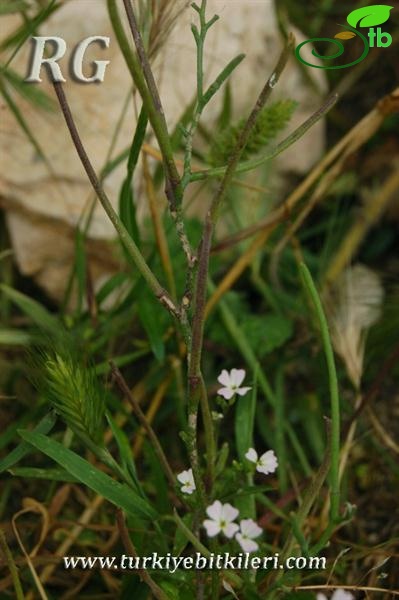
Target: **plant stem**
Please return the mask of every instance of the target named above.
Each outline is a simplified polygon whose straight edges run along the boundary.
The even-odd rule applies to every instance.
[[[308,485],[307,489],[300,507],[295,517],[297,530],[300,531],[303,524],[320,492],[321,488],[330,468],[331,456],[331,445],[328,443],[325,455],[323,461],[318,470]],[[289,535],[280,554],[280,559],[283,561],[293,554],[293,550],[296,539],[295,533],[292,529]],[[271,598],[274,597],[273,593],[281,580],[284,576],[284,573],[276,572],[273,576],[265,581],[271,591]],[[330,422],[326,419],[327,427],[327,432],[328,442],[330,441]]]
[[[201,397],[200,401],[205,435],[205,441],[207,461],[207,481],[209,489],[211,490],[214,479],[214,474],[217,454],[216,445],[216,441],[214,429],[214,425],[208,399],[206,386],[203,378],[201,374]]]
[[[226,195],[227,190],[251,132],[256,123],[257,117],[267,101],[287,62],[295,40],[291,34],[286,47],[281,54],[275,69],[263,88],[253,109],[250,114],[238,140],[237,145],[229,161],[222,180],[207,212],[201,241],[198,252],[199,258],[195,292],[194,313],[192,323],[192,338],[189,356],[188,383],[188,448],[195,481],[199,478],[199,466],[197,444],[197,419],[198,407],[201,400],[201,362],[206,300],[206,293],[210,253],[214,229],[217,221],[220,207]]]
[[[340,407],[338,385],[334,356],[328,325],[320,299],[311,275],[306,265],[303,263],[300,264],[300,271],[303,283],[311,298],[318,318],[328,370],[330,395],[331,417],[331,456],[330,479],[330,495],[331,499],[330,514],[330,525],[334,526],[339,520],[340,496],[339,466],[340,454]]]
[[[9,568],[14,587],[16,600],[24,600],[25,597],[24,594],[19,576],[17,567],[15,563],[11,552],[8,546],[5,535],[2,529],[0,529],[0,546],[2,550]]]
[[[191,543],[196,550],[201,553],[201,555],[209,559],[212,554],[210,550],[203,545],[200,541],[187,526],[182,519],[175,509],[173,519],[179,528],[184,533],[186,537]],[[231,571],[225,571],[224,574],[225,579],[231,582],[238,587],[242,587],[242,581],[241,577],[236,574],[230,570]]]
[[[132,541],[126,526],[124,514],[121,509],[117,509],[117,524],[122,542],[128,555],[137,558],[139,557],[138,553]],[[142,581],[146,583],[151,590],[154,596],[158,600],[169,600],[169,598],[159,586],[155,582],[151,577],[149,573],[146,569],[137,569],[138,574]]]
[[[111,22],[129,70],[138,89],[158,141],[164,160],[165,169],[170,185],[170,192],[179,195],[179,184],[180,180],[174,160],[172,148],[163,109],[154,78],[149,64],[133,10],[129,0],[123,0],[124,5],[128,20],[129,26],[136,48],[139,62],[132,52],[120,19],[115,0],[108,0],[108,6]],[[177,198],[169,198],[173,207]]]
[[[119,388],[131,405],[136,416],[145,430],[153,446],[160,463],[173,490],[176,485],[176,478],[159,441],[153,429],[135,398],[121,373],[114,363],[110,361],[112,375]]]
[[[105,211],[110,219],[127,251],[145,280],[154,294],[160,302],[175,318],[179,319],[179,311],[171,298],[167,292],[161,285],[147,264],[139,249],[129,234],[116,212],[113,208],[94,170],[80,138],[61,83],[55,81],[53,85],[66,123],[76,150],[83,166],[96,194],[100,201]]]
[[[289,135],[270,152],[262,156],[239,163],[235,169],[235,173],[242,173],[250,171],[275,158],[302,137],[314,125],[334,106],[338,99],[338,95],[336,94],[327,99],[327,101],[310,117]],[[197,181],[213,177],[221,177],[225,175],[227,167],[217,167],[215,168],[193,172],[191,175],[190,182]]]
[[[138,61],[131,50],[122,26],[116,5],[115,0],[108,0],[108,8],[111,21],[119,44],[130,72],[142,98],[143,103],[154,131],[162,154],[165,173],[165,193],[168,199],[171,216],[174,222],[178,236],[189,266],[196,261],[185,230],[185,226],[182,217],[182,204],[183,192],[179,174],[174,160],[172,146],[161,101],[156,84],[130,0],[123,0],[130,30],[132,34],[137,53]]]

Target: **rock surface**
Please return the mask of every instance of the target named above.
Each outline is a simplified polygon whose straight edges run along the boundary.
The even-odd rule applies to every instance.
[[[74,229],[93,198],[90,186],[83,171],[58,108],[53,113],[39,110],[21,96],[12,94],[47,158],[47,165],[40,159],[5,102],[1,99],[0,152],[1,164],[0,187],[0,201],[5,210],[16,261],[22,273],[33,277],[55,299],[61,299],[67,281],[74,252]],[[68,51],[60,62],[66,78],[65,91],[86,149],[97,172],[105,164],[113,135],[131,87],[131,80],[111,28],[106,9],[106,3],[99,0],[69,0],[40,27],[40,35],[58,35],[66,39]],[[205,57],[207,82],[211,82],[229,60],[242,51],[248,55],[232,78],[235,114],[240,116],[246,114],[275,63],[282,45],[272,0],[209,0],[208,14],[219,13],[220,19],[210,32]],[[195,46],[189,26],[197,16],[182,0],[177,0],[182,7],[174,27],[154,62],[154,68],[169,126],[174,129],[188,103],[192,100],[195,87]],[[93,45],[88,52],[84,71],[90,73],[89,62],[93,60],[110,60],[103,83],[93,85],[79,83],[69,79],[67,65],[71,50],[80,40],[91,35],[105,35],[111,38],[109,50]],[[321,98],[304,80],[300,66],[293,58],[275,92],[275,98],[288,97],[299,101],[299,107],[291,124],[290,129],[306,118],[319,106]],[[115,237],[113,228],[101,207],[97,205],[89,232],[89,250],[94,277],[111,272],[116,268],[117,260],[108,252],[107,243]],[[322,155],[324,140],[322,123],[275,163],[277,171],[305,171]],[[139,109],[139,100],[136,96],[133,102],[129,102],[113,151],[113,156],[129,145]],[[105,180],[105,188],[114,205],[125,174],[124,163]],[[11,63],[12,69],[25,77],[31,45],[26,43]],[[204,117],[204,123],[210,125],[220,109],[221,94],[213,99]],[[3,18],[3,36],[20,24],[18,17]],[[52,87],[43,72],[43,83],[36,85],[55,99]],[[310,76],[317,76],[319,88],[324,89],[323,74],[314,69]],[[10,51],[0,59],[6,61]],[[299,42],[302,37],[295,31]]]

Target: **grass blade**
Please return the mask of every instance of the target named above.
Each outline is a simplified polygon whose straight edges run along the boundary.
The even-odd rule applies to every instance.
[[[78,480],[92,490],[129,514],[133,516],[152,520],[157,518],[157,513],[153,508],[126,485],[120,483],[101,471],[84,459],[58,442],[40,433],[31,432],[24,430],[19,430],[19,433],[23,439],[34,447],[48,456]]]
[[[31,445],[25,442],[22,442],[4,458],[0,462],[0,473],[4,472],[12,467],[28,454],[30,453],[32,449]],[[50,412],[42,419],[33,431],[34,433],[46,434],[50,432],[56,421],[56,416],[54,412]]]
[[[33,321],[35,325],[49,333],[54,334],[58,339],[60,332],[60,324],[58,320],[39,303],[18,291],[4,284],[0,284],[0,290],[25,314]]]

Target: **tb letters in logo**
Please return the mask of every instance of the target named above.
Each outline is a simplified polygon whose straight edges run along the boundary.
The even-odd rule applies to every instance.
[[[387,5],[372,5],[354,10],[348,15],[347,20],[348,26],[342,26],[344,31],[337,33],[333,39],[327,38],[314,38],[301,43],[296,47],[296,57],[304,64],[311,67],[330,70],[347,68],[355,65],[365,59],[372,47],[385,48],[391,45],[392,41],[392,37],[389,33],[384,31],[379,26],[388,21],[392,7]],[[314,48],[312,51],[313,56],[323,61],[331,61],[341,56],[344,52],[344,46],[342,40],[349,40],[358,36],[362,41],[364,46],[361,56],[355,60],[349,63],[337,65],[338,64],[313,64],[301,56],[301,51],[304,46],[310,43],[317,42],[329,42],[335,45],[338,49],[337,53],[326,56],[319,54]],[[367,32],[363,33],[358,29],[359,28],[368,28]]]

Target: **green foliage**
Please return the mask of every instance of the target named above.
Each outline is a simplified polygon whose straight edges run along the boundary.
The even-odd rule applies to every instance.
[[[240,255],[244,244],[238,244],[231,252],[208,254],[209,269],[201,257],[207,230],[203,222],[185,215],[189,203],[178,194],[197,177],[206,181],[201,191],[204,204],[212,191],[206,180],[224,176],[225,167],[196,172],[190,158],[205,159],[195,137],[201,134],[208,146],[214,132],[207,132],[200,118],[208,102],[224,85],[224,99],[209,157],[211,165],[226,165],[247,119],[231,125],[235,91],[229,83],[230,74],[242,63],[243,55],[233,58],[209,87],[204,89],[203,52],[206,32],[217,19],[205,20],[206,0],[194,9],[200,16],[200,27],[192,26],[197,46],[197,92],[171,136],[145,93],[132,143],[114,157],[118,130],[99,176],[100,184],[122,161],[127,161],[123,184],[114,194],[119,197],[119,220],[126,226],[125,238],[118,229],[122,245],[131,239],[140,247],[141,269],[137,269],[137,254],[119,252],[124,265],[102,285],[89,309],[85,308],[90,257],[85,250],[87,228],[76,229],[76,253],[71,288],[78,291],[78,309],[68,314],[47,308],[46,299],[33,300],[30,281],[23,280],[24,294],[15,290],[19,282],[7,279],[1,295],[6,316],[0,330],[0,385],[6,364],[4,406],[10,404],[12,424],[0,437],[0,449],[12,448],[0,464],[7,478],[5,495],[0,501],[0,517],[13,495],[25,479],[31,496],[48,503],[64,482],[82,486],[90,502],[93,492],[127,513],[126,525],[138,555],[162,554],[189,555],[194,551],[238,553],[237,540],[220,535],[208,540],[202,525],[207,505],[216,500],[232,503],[240,512],[239,517],[256,519],[268,531],[257,539],[260,554],[307,551],[324,547],[334,532],[349,482],[344,474],[341,506],[333,506],[332,519],[319,541],[313,539],[320,529],[317,519],[328,498],[321,487],[328,470],[325,434],[322,424],[329,380],[333,423],[333,456],[330,486],[338,498],[339,414],[337,383],[327,325],[317,291],[305,266],[300,268],[310,299],[299,294],[298,255],[302,256],[320,281],[334,248],[345,235],[335,223],[348,220],[336,201],[337,221],[324,215],[299,231],[294,244],[284,251],[276,279],[267,278],[267,262],[285,226],[277,227],[252,263],[252,273],[242,273],[240,292],[230,291],[219,301],[208,319],[195,320],[204,298],[197,291],[208,282],[210,295],[215,289],[213,285]],[[168,597],[186,600],[200,594],[207,598],[227,597],[220,581],[232,581],[240,599],[281,598],[309,600],[315,592],[291,591],[298,585],[322,579],[325,574],[260,572],[198,574],[181,568],[175,573],[146,572]],[[183,149],[184,159],[175,184],[177,214],[164,213],[162,223],[171,260],[175,292],[166,279],[150,219],[137,223],[133,181],[149,124],[154,132],[163,158],[153,181],[159,185],[176,154]],[[285,128],[296,106],[292,100],[282,100],[262,109],[242,156],[261,155],[237,167],[235,174],[250,170],[266,161],[261,151]],[[38,88],[28,87],[10,69],[0,76],[3,98],[38,155],[44,157],[17,105],[21,95],[39,109],[52,109],[52,102]],[[397,315],[393,308],[370,336],[366,359],[375,358],[372,370],[377,371],[385,359],[388,344],[394,350]],[[217,378],[221,368],[246,368],[245,384],[253,390],[223,403],[217,396]],[[74,542],[81,555],[103,544],[103,527],[114,523],[115,509],[104,502],[98,510],[99,529],[85,530]],[[115,598],[146,598],[150,592],[137,573],[120,572],[116,574]],[[362,254],[375,263],[395,239],[389,223],[375,231]],[[48,0],[45,10],[23,24],[6,42],[5,46],[19,45],[60,5]],[[250,446],[260,454],[272,448],[278,457],[278,471],[265,477],[244,457]],[[237,228],[243,225],[238,216],[234,221],[234,199],[244,202],[253,194],[230,180],[224,191],[227,217]],[[329,195],[355,197],[362,180],[347,173],[329,187]],[[328,110],[323,108],[275,148],[267,150],[267,161],[289,146]],[[109,374],[109,359],[123,371],[126,387],[104,386],[98,376]],[[149,41],[151,8],[168,2],[142,0],[132,9],[148,18],[144,39]],[[181,490],[176,474],[191,467],[197,488],[190,495]],[[198,260],[190,274],[179,235],[184,231]],[[93,573],[82,596],[101,596],[101,575]],[[157,302],[164,298],[165,285],[178,309],[175,321]],[[34,347],[42,343],[33,365],[24,363],[19,345]],[[154,294],[142,283],[143,265],[161,283]],[[193,349],[201,353],[200,378],[188,373]],[[80,520],[74,503],[62,505],[60,519]],[[342,397],[344,419],[351,416],[351,391],[346,389]],[[323,343],[313,331],[311,305],[316,309]],[[190,388],[203,378],[201,397],[190,397]],[[43,395],[54,409],[36,425],[43,413]],[[332,583],[345,573],[344,561],[338,561]],[[263,194],[260,218],[267,216],[269,194]],[[68,424],[67,432],[55,428],[56,413]],[[27,379],[40,380],[40,394],[33,392]],[[321,349],[324,345],[330,373],[326,374]],[[365,436],[358,431],[355,438],[361,451]],[[108,430],[103,431],[106,396]],[[26,566],[22,565],[24,585],[29,576]],[[352,472],[362,478],[362,463]],[[201,328],[205,328],[206,346],[202,346]],[[392,380],[398,368],[395,364],[387,379]],[[265,185],[265,171],[255,184]],[[327,249],[327,229],[333,232]],[[187,310],[182,298],[192,300]],[[142,69],[134,51],[128,51]],[[6,0],[6,12],[14,4]],[[397,306],[397,296],[389,302]]]
[[[61,444],[42,434],[35,432],[31,432],[20,430],[19,433],[24,440],[48,456],[62,467],[71,475],[91,489],[128,513],[139,517],[149,519],[154,519],[157,515],[154,509],[131,489],[127,485],[119,483]]]
[[[249,139],[242,156],[242,161],[258,153],[273,140],[287,126],[297,105],[296,101],[288,100],[281,100],[263,108],[259,115],[254,128],[250,135]],[[229,126],[221,131],[215,138],[209,151],[208,162],[214,166],[221,166],[226,164],[235,147],[246,122],[246,119],[241,119],[238,123]]]
[[[235,317],[242,334],[247,340],[249,345],[259,358],[263,358],[275,350],[283,346],[293,336],[293,322],[286,317],[275,313],[259,314],[253,314],[253,312],[242,297],[234,293],[229,293],[227,296],[231,310]],[[209,334],[212,339],[221,344],[228,344],[230,339],[229,333],[220,321],[216,320]]]

